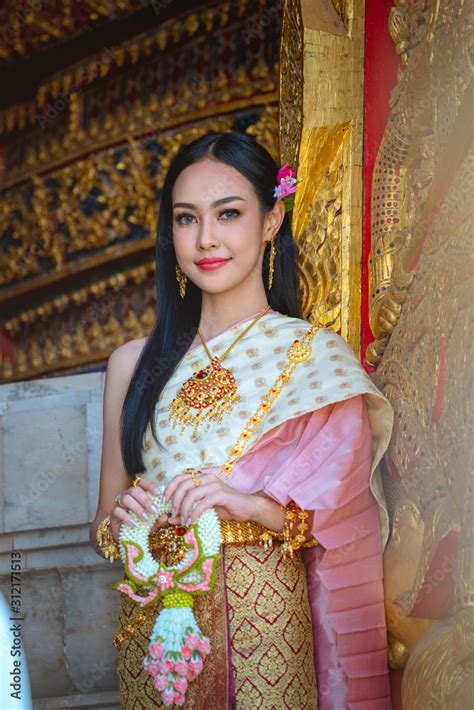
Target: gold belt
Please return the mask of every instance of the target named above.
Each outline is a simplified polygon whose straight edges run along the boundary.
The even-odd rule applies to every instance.
[[[264,544],[269,542],[270,537],[275,541],[280,542],[284,539],[283,534],[271,530],[257,522],[252,521],[220,520],[222,544]],[[302,544],[302,547],[312,547],[319,544],[315,538],[313,538]]]
[[[241,544],[245,543],[256,544],[260,544],[268,533],[268,528],[254,521],[220,520],[222,544]],[[272,536],[278,536],[278,533],[271,531]]]

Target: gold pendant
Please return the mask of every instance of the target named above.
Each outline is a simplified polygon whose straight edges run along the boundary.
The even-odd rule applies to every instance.
[[[207,432],[212,422],[220,423],[224,415],[231,412],[240,398],[238,394],[235,379],[231,371],[223,367],[218,357],[214,357],[209,366],[196,372],[183,384],[175,398],[169,407],[170,417],[174,427],[179,423],[183,432],[186,427],[192,425],[196,432],[202,423],[205,423]]]

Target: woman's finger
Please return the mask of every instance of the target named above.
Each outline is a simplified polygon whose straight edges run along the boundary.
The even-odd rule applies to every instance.
[[[155,504],[150,496],[151,491],[147,492],[138,486],[127,489],[122,496],[123,500],[124,495],[128,494],[135,498],[138,502],[146,511],[151,512],[158,512],[157,504]]]
[[[195,486],[186,492],[182,500],[179,510],[179,514],[183,520],[184,524],[186,524],[193,505],[198,501],[207,498],[215,492],[215,487],[211,484],[201,484],[199,487]]]
[[[214,507],[217,503],[218,498],[218,494],[214,492],[200,500],[194,509],[190,513],[187,519],[186,524],[188,526],[192,525],[197,520],[200,515],[208,509]]]
[[[121,523],[125,522],[130,524],[136,526],[135,522],[127,511],[123,508],[118,505],[116,505],[113,509],[110,515],[111,522],[113,518],[117,520]]]
[[[136,498],[136,493],[132,494],[127,490],[121,497],[120,505],[125,509],[133,512],[144,520],[148,520],[151,514],[145,507],[140,500]]]
[[[175,491],[170,499],[172,506],[172,516],[174,517],[178,516],[181,507],[181,503],[183,499],[187,492],[195,487],[193,480],[190,476],[186,476],[186,478],[181,480],[181,481],[176,488]]]
[[[190,474],[179,474],[173,478],[167,486],[165,490],[164,495],[165,500],[170,500],[173,496],[178,486],[182,483],[191,479]]]
[[[158,496],[160,492],[160,486],[148,478],[142,477],[138,483],[133,488],[141,488]]]

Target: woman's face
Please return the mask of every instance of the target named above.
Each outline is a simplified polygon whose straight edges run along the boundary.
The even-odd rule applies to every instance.
[[[173,217],[173,240],[178,264],[191,281],[204,292],[214,294],[234,289],[240,285],[247,286],[250,280],[262,280],[262,262],[265,244],[279,228],[284,216],[284,207],[281,202],[276,204],[272,211],[265,215],[261,213],[258,200],[249,181],[235,169],[218,161],[206,158],[186,168],[176,181],[172,191]]]

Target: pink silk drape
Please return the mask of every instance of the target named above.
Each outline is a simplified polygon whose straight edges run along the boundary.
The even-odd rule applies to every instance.
[[[312,532],[321,545],[304,551],[308,575],[308,584],[313,621],[320,710],[385,710],[391,707],[387,658],[387,645],[383,595],[382,544],[377,504],[369,486],[372,451],[371,430],[363,395],[357,395],[285,422],[265,434],[240,461],[228,482],[245,493],[263,491],[284,505],[292,498],[303,509],[315,511]]]

